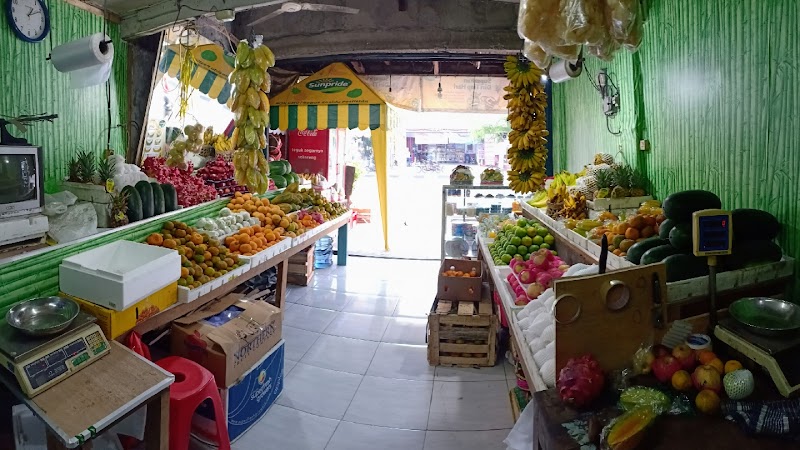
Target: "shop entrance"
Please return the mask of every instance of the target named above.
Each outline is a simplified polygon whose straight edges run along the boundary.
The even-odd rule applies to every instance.
[[[349,235],[348,252],[353,255],[411,259],[440,259],[441,229],[442,186],[448,184],[451,171],[458,165],[469,166],[477,185],[481,171],[488,167],[500,168],[504,173],[507,169],[506,157],[508,125],[503,114],[450,113],[438,112],[422,113],[396,109],[396,116],[387,147],[388,180],[387,185],[388,203],[389,251],[384,250],[374,162],[369,131],[347,130],[344,162],[356,168],[355,181],[351,198],[353,207],[359,217]]]

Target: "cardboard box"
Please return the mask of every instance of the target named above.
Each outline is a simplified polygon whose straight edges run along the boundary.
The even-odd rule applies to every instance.
[[[97,318],[96,322],[109,340],[115,339],[132,329],[138,324],[173,305],[177,300],[178,282],[174,282],[123,311],[112,310],[77,297],[71,296],[62,292],[58,295],[75,300],[83,311]]]
[[[203,308],[173,322],[171,334],[171,353],[194,361],[206,368],[214,375],[218,386],[224,388],[232,385],[268,353],[281,339],[282,318],[280,309],[264,302],[243,300],[243,294],[230,294],[220,299],[212,302]]]
[[[459,301],[481,301],[482,279],[482,273],[481,262],[476,260],[444,259],[439,270],[437,299]],[[479,276],[467,278],[461,277],[449,277],[441,274],[452,267],[457,271],[469,272],[474,268]]]
[[[276,400],[283,390],[284,354],[284,345],[285,341],[281,340],[273,349],[231,386],[220,390],[223,408],[227,417],[227,424],[230,441],[233,442],[240,437],[265,415],[267,411]],[[217,445],[216,436],[216,428],[213,411],[210,401],[205,401],[198,409],[192,421],[192,434],[200,440],[209,444]]]

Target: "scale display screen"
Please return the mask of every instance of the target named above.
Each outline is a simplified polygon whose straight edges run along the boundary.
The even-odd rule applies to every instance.
[[[726,251],[730,248],[729,233],[729,228],[730,224],[728,215],[720,215],[718,216],[704,216],[699,218],[698,227],[699,225],[699,246],[700,250],[705,252],[716,251]]]
[[[24,367],[25,373],[33,390],[60,376],[67,372],[68,368],[67,364],[69,359],[86,351],[87,347],[83,338],[80,338],[40,358]]]

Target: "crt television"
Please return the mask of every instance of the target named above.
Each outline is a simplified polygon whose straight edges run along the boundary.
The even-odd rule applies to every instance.
[[[44,202],[44,184],[42,152],[41,147],[11,145],[7,146],[0,145],[0,219],[16,216],[39,213],[42,209]]]

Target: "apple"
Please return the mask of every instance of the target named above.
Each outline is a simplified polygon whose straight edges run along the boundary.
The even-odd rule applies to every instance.
[[[681,364],[677,359],[670,355],[664,355],[666,356],[657,357],[652,365],[652,371],[658,380],[663,383],[670,381],[673,374],[679,370],[681,370]]]
[[[524,270],[519,273],[519,281],[524,284],[529,284],[533,282],[534,281],[534,277],[531,271],[529,270]]]
[[[513,268],[514,273],[518,274],[519,275],[522,271],[526,270],[526,268],[524,264],[518,263]]]
[[[667,347],[663,345],[658,344],[658,345],[653,346],[653,352],[657,359],[658,358],[664,356],[671,355],[671,350]]]
[[[528,304],[529,302],[528,298],[524,294],[516,297],[515,304],[517,306],[524,306]]]
[[[651,352],[647,352],[643,357],[640,368],[642,374],[648,374],[652,372],[652,366],[655,359],[655,355]]]
[[[695,369],[692,375],[692,381],[695,388],[699,391],[706,389],[712,390],[716,393],[720,393],[721,389],[721,378],[719,373],[713,366],[707,365],[702,365]]]
[[[676,346],[672,351],[672,356],[676,358],[680,362],[683,369],[687,371],[694,369],[696,363],[694,350],[684,343]]]

